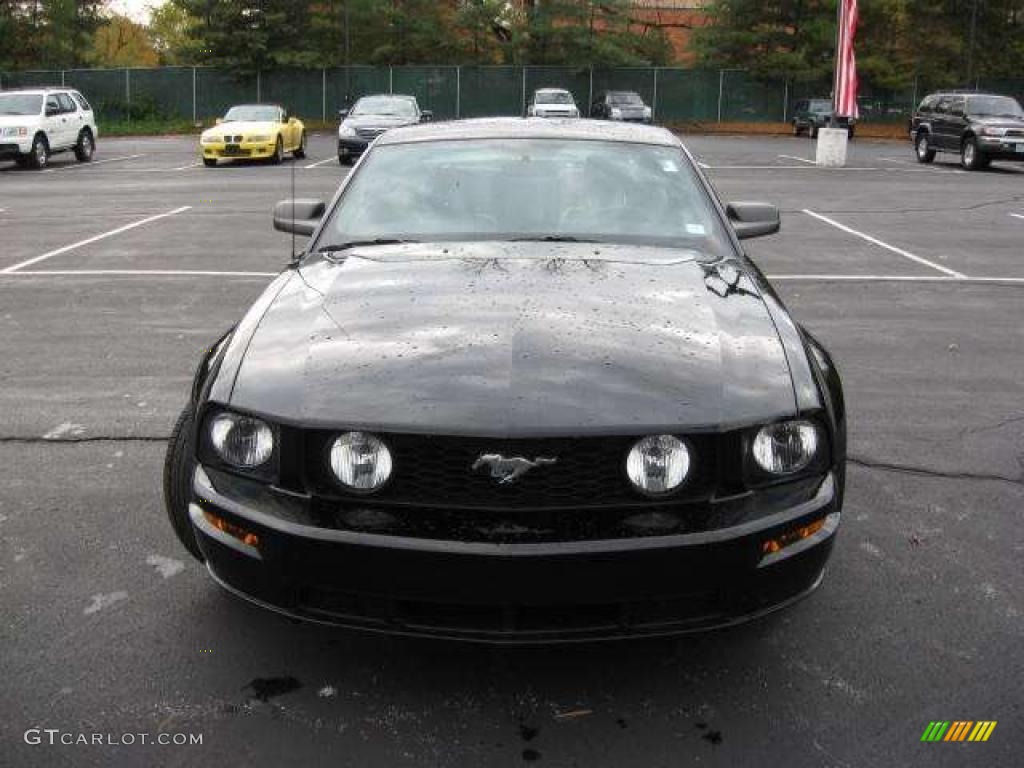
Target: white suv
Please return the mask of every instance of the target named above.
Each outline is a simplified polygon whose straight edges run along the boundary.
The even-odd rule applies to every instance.
[[[84,97],[74,89],[58,88],[27,88],[0,92],[0,161],[13,159],[22,167],[45,168],[52,153],[72,150],[79,162],[87,162],[92,158],[98,133],[93,110]]]

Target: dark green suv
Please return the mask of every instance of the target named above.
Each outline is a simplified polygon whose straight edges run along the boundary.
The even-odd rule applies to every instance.
[[[831,99],[805,99],[794,102],[791,121],[795,135],[798,136],[805,132],[812,138],[816,138],[820,128],[829,127],[833,117],[833,105]],[[839,117],[831,127],[847,128],[849,138],[853,138],[855,131],[855,121],[851,118]]]

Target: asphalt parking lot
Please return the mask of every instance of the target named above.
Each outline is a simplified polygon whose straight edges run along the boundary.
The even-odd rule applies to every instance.
[[[328,198],[343,177],[330,136],[316,136],[305,160],[204,169],[188,138],[101,140],[94,164],[79,165],[63,154],[43,173],[0,162],[0,587],[3,693],[0,697],[0,763],[7,765],[191,765],[514,766],[678,766],[682,765],[899,766],[1019,766],[1024,737],[1020,695],[1024,661],[1024,164],[968,174],[951,162],[917,166],[908,143],[857,141],[845,170],[816,169],[809,139],[693,136],[686,141],[724,198],[773,201],[783,209],[783,232],[748,246],[796,317],[830,348],[843,372],[849,413],[851,459],[842,531],[822,588],[791,609],[747,626],[679,639],[541,648],[503,649],[371,636],[293,623],[224,595],[178,544],[163,513],[160,478],[166,437],[184,402],[199,353],[235,321],[290,256],[291,239],[271,229],[272,203],[292,194]],[[29,728],[105,734],[203,734],[202,746],[26,744]],[[932,720],[998,721],[987,743],[920,743]]]

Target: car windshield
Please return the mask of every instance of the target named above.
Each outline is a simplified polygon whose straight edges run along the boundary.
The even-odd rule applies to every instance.
[[[679,147],[588,140],[544,139],[472,139],[422,142],[380,146],[371,151],[331,215],[313,251],[376,241],[498,241],[521,240],[607,242],[691,248],[716,257],[732,254],[731,246],[709,195],[683,151]]]
[[[411,99],[387,97],[367,97],[359,100],[351,111],[351,115],[356,116],[374,115],[379,116],[414,117],[417,111]]]
[[[827,100],[816,100],[810,102],[810,111],[824,113],[830,113],[832,110],[832,103]]]
[[[276,121],[279,119],[280,111],[277,107],[272,106],[250,105],[232,106],[224,116],[224,122],[241,121],[250,121],[257,122]]]
[[[574,103],[570,93],[563,91],[549,91],[547,92],[537,92],[535,95],[535,103],[540,104],[570,104]]]
[[[612,104],[621,105],[641,106],[643,102],[640,96],[634,92],[611,92],[609,95],[609,99]]]
[[[1024,110],[1016,100],[1010,97],[998,96],[973,96],[968,98],[968,114],[976,116],[1024,117]]]
[[[0,94],[0,115],[37,115],[42,111],[43,96],[39,94]]]

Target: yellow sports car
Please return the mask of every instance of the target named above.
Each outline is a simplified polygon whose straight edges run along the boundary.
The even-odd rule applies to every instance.
[[[204,165],[208,167],[216,166],[218,159],[239,159],[268,158],[274,163],[280,163],[285,153],[290,151],[296,159],[305,157],[306,135],[304,124],[279,105],[269,104],[249,104],[232,106],[222,118],[218,118],[216,126],[203,132],[200,139],[200,147]]]

